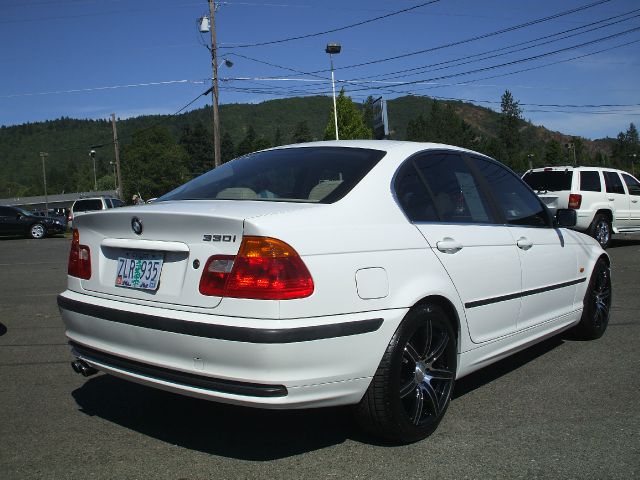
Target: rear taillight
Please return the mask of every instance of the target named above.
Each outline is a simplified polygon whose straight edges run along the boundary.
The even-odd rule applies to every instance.
[[[210,257],[205,265],[199,287],[201,295],[272,300],[284,300],[308,297],[314,292],[313,280],[307,268],[295,250],[287,244],[274,238],[248,236],[244,237],[237,256],[218,255]]]
[[[91,258],[90,249],[88,246],[80,244],[79,232],[77,229],[73,229],[72,240],[68,263],[68,275],[87,280],[91,278]]]
[[[569,197],[568,208],[571,209],[579,209],[581,205],[582,198],[582,194],[570,194]]]

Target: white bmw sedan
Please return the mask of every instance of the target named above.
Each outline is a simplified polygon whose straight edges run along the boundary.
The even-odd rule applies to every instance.
[[[383,141],[344,141],[301,144],[259,152],[235,160],[192,180],[148,205],[90,213],[77,218],[68,265],[68,289],[57,298],[74,356],[73,369],[85,375],[101,372],[186,395],[247,406],[279,409],[353,405],[360,424],[372,434],[393,442],[411,442],[424,438],[436,428],[450,402],[455,380],[572,326],[581,337],[596,339],[606,330],[612,298],[609,258],[593,238],[561,227],[575,225],[575,212],[559,211],[555,219],[528,186],[503,165],[481,154],[446,145]]]

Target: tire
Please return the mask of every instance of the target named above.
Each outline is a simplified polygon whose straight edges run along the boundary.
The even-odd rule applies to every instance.
[[[612,229],[611,224],[607,216],[602,214],[597,214],[594,218],[589,230],[589,235],[596,239],[603,249],[605,249],[609,246],[611,239]]]
[[[356,408],[356,419],[363,429],[375,437],[395,443],[410,443],[427,438],[437,427],[449,405],[454,386],[457,362],[456,339],[453,327],[443,310],[436,305],[424,305],[411,309],[394,334],[366,393]]]
[[[583,313],[579,323],[575,328],[575,332],[579,338],[587,340],[594,340],[600,338],[604,333],[608,324],[612,299],[612,293],[610,268],[604,259],[600,258],[597,262],[594,268],[584,299],[584,303]]]
[[[41,223],[35,223],[30,227],[29,232],[29,236],[34,239],[41,239],[45,237],[46,235],[46,230],[45,226]]]

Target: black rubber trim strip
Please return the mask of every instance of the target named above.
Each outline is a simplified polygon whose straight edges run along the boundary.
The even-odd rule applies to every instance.
[[[218,392],[257,397],[282,397],[287,396],[288,392],[285,386],[279,385],[258,384],[220,379],[151,365],[128,359],[104,352],[70,341],[70,345],[80,357],[90,362],[94,361],[106,366],[159,380],[166,381],[189,387],[195,387]]]
[[[533,295],[582,283],[586,281],[586,278],[582,278],[562,283],[521,292],[502,296],[465,303],[465,308],[473,308],[514,299]]]
[[[369,333],[378,330],[383,322],[382,318],[306,327],[275,329],[264,329],[219,325],[188,321],[145,314],[128,312],[112,308],[94,305],[66,298],[60,295],[57,299],[59,308],[118,323],[157,330],[199,337],[251,343],[269,344],[293,343]]]

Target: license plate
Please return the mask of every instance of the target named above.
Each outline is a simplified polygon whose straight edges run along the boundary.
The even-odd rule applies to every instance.
[[[115,281],[116,286],[129,288],[151,290],[157,290],[161,274],[163,262],[163,258],[162,254],[138,252],[128,253],[126,257],[119,257]]]

